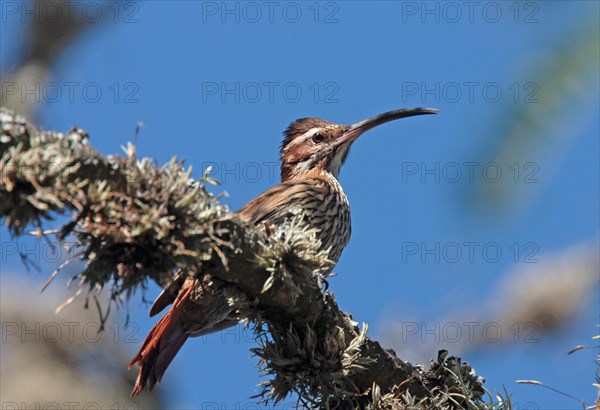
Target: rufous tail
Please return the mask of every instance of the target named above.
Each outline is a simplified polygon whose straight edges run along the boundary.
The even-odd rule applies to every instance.
[[[173,305],[151,330],[145,340],[141,348],[129,365],[129,370],[136,364],[141,367],[131,397],[137,396],[147,384],[150,390],[160,381],[166,370],[181,347],[185,342],[189,336],[184,330],[182,323],[180,319],[182,307],[182,303],[188,298],[191,288],[187,288],[177,298]]]

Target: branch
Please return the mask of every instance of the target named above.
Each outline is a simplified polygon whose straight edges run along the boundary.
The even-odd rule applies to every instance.
[[[218,291],[242,318],[253,324],[259,344],[253,351],[259,358],[262,369],[270,378],[263,383],[263,399],[278,401],[295,391],[310,406],[392,408],[404,407],[484,408],[482,381],[468,365],[442,351],[429,370],[405,362],[366,335],[367,325],[360,328],[350,315],[339,309],[332,293],[323,291],[324,271],[328,263],[316,242],[315,232],[292,220],[267,237],[237,219],[206,190],[207,177],[197,181],[190,178],[191,171],[174,159],[160,168],[147,158],[137,160],[135,146],[127,145],[124,156],[102,156],[88,144],[89,137],[82,129],[73,128],[65,134],[37,129],[10,111],[2,109],[0,115],[0,214],[12,235],[21,235],[29,225],[36,227],[38,233],[43,234],[42,224],[56,214],[71,214],[72,220],[60,229],[58,237],[62,242],[71,234],[82,249],[80,257],[86,266],[78,276],[80,284],[91,294],[110,285],[113,300],[126,301],[136,289],[144,288],[149,279],[164,287],[179,270]]]
[[[53,74],[53,67],[55,63],[74,42],[85,32],[95,26],[109,23],[110,10],[118,7],[118,1],[103,2],[97,6],[99,11],[97,20],[87,16],[79,10],[80,4],[67,0],[58,0],[50,2],[43,0],[34,0],[20,6],[32,12],[34,16],[29,16],[22,22],[25,26],[23,30],[23,53],[14,57],[13,68],[1,73],[0,101],[3,105],[31,116],[35,115],[40,106],[38,98],[28,97],[25,89],[38,88],[44,88]],[[6,13],[4,18],[16,18],[11,12],[8,7],[2,11]]]

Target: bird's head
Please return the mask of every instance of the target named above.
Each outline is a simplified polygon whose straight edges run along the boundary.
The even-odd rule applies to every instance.
[[[283,182],[310,172],[319,171],[325,171],[337,178],[341,167],[347,156],[352,143],[361,135],[368,130],[384,123],[406,117],[427,114],[435,114],[439,110],[428,108],[409,108],[385,112],[352,125],[339,125],[317,118],[303,118],[291,123],[284,133],[285,137],[281,147],[281,178]]]

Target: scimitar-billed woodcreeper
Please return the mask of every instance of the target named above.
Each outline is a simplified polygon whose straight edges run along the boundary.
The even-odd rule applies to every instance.
[[[285,132],[281,150],[281,183],[254,198],[234,214],[237,218],[265,230],[282,223],[297,214],[298,207],[304,212],[304,223],[317,230],[322,250],[329,249],[328,259],[335,264],[349,240],[351,231],[350,210],[348,200],[338,180],[338,174],[354,141],[367,130],[396,119],[425,114],[435,114],[439,110],[428,108],[411,108],[390,111],[351,125],[340,125],[316,118],[303,118],[291,123]],[[138,353],[131,362],[130,367],[138,364],[141,368],[131,396],[139,394],[147,384],[150,389],[159,381],[176,354],[188,337],[200,336],[216,332],[237,324],[240,320],[225,299],[203,294],[202,288],[193,277],[177,280],[160,294],[150,311],[152,317],[173,301],[172,306],[151,330]]]

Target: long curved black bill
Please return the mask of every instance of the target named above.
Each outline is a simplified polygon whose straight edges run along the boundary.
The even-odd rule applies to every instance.
[[[439,109],[427,108],[407,108],[390,111],[374,116],[350,126],[348,130],[336,141],[336,145],[340,145],[344,143],[354,141],[365,132],[375,127],[388,122],[399,119],[413,116],[431,114],[435,114],[439,112]]]

